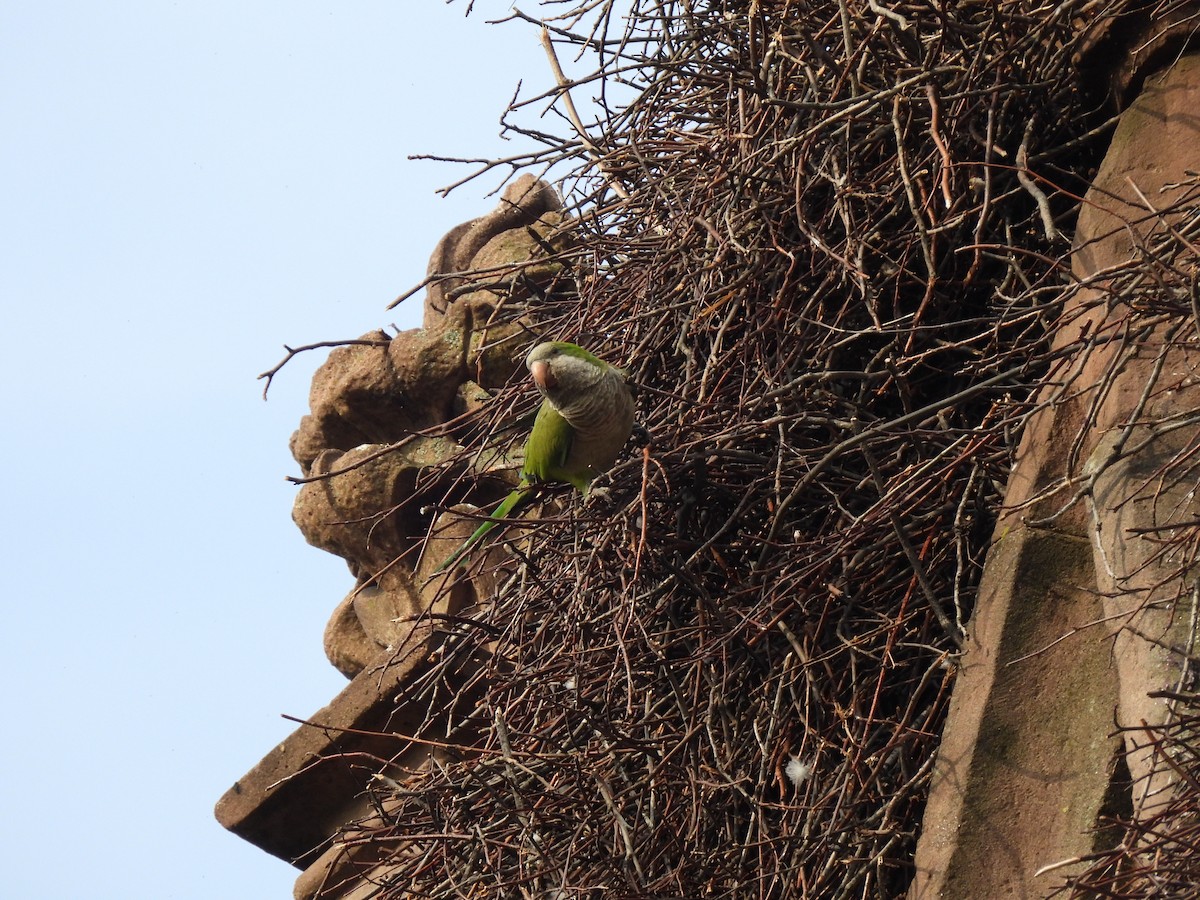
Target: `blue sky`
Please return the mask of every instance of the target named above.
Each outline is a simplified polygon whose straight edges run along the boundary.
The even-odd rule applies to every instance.
[[[541,90],[552,80],[534,29],[523,25],[487,26],[508,4],[484,2],[465,20],[465,4],[428,0],[377,2],[72,2],[0,1],[0,254],[4,322],[0,374],[8,391],[0,437],[6,510],[0,582],[7,636],[2,662],[4,737],[0,742],[0,857],[11,899],[290,897],[296,870],[220,829],[211,808],[224,790],[293,729],[279,714],[310,715],[345,684],[321,653],[323,624],[353,583],[342,561],[307,546],[291,522],[289,435],[305,410],[309,377],[323,356],[304,357],[283,370],[265,404],[255,377],[282,357],[282,345],[353,337],[380,325],[415,326],[419,300],[388,312],[387,303],[421,279],[432,247],[449,226],[492,209],[495,176],[441,198],[434,191],[466,174],[461,167],[407,160],[408,154],[507,155],[521,147],[498,139],[498,119],[520,78]]]

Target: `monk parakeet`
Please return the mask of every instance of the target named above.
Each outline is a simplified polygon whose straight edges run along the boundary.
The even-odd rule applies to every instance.
[[[537,485],[549,482],[569,483],[586,495],[592,480],[609,469],[632,432],[635,405],[625,381],[625,373],[573,343],[543,342],[530,351],[525,363],[543,399],[526,445],[520,483],[454,554],[439,566],[437,573],[453,566],[503,520],[516,514],[535,497]]]

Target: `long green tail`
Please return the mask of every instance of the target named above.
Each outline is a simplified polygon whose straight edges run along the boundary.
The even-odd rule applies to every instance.
[[[523,484],[506,496],[497,507],[464,542],[460,547],[435,570],[433,574],[438,574],[459,563],[465,556],[476,548],[503,520],[516,514],[531,501],[535,492],[533,486]]]

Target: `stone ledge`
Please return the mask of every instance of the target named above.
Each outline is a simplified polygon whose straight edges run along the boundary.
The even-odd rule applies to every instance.
[[[419,652],[394,662],[386,652],[348,684],[331,702],[308,718],[312,724],[300,726],[231,787],[216,805],[216,817],[224,827],[269,853],[302,868],[315,861],[337,830],[369,809],[362,795],[373,774],[412,745],[386,733],[413,734],[427,721],[428,705],[398,695],[402,686],[415,684],[429,667],[428,656]]]

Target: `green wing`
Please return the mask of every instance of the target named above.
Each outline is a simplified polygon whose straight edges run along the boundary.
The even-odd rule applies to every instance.
[[[537,414],[533,428],[526,444],[521,484],[511,492],[455,553],[448,558],[435,570],[437,574],[459,563],[463,558],[484,541],[504,518],[516,516],[533,498],[536,483],[560,481],[573,484],[582,491],[586,486],[586,480],[566,472],[564,468],[570,452],[574,431],[548,401],[544,401]]]
[[[524,480],[534,483],[557,481],[575,484],[576,478],[564,469],[571,450],[574,433],[570,425],[548,401],[543,401],[537,414],[533,428],[526,444],[522,475]]]

